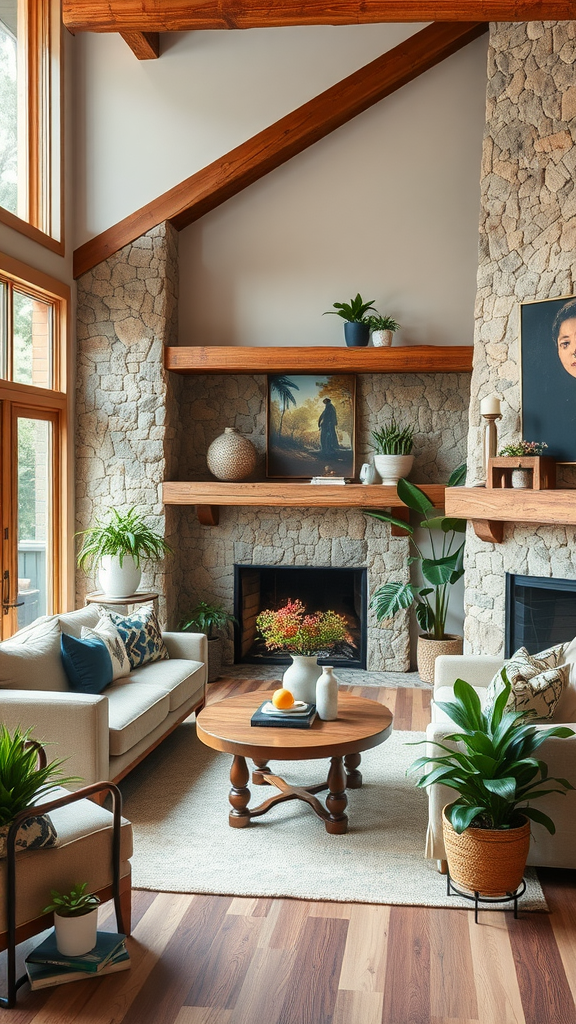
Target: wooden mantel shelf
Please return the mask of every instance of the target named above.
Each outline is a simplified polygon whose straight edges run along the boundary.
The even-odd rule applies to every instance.
[[[507,522],[546,525],[576,526],[576,489],[552,489],[546,490],[499,488],[492,489],[481,487],[446,488],[446,514],[471,520],[477,535],[484,540],[499,543],[503,537],[503,523]]]
[[[334,372],[363,373],[452,372],[472,372],[472,346],[405,346],[348,348],[343,345],[338,347],[317,346],[301,347],[189,346],[165,347],[165,369],[184,374],[330,373]]]
[[[395,516],[408,521],[408,508],[399,500],[395,486],[351,484],[345,485],[314,485],[307,483],[277,482],[272,481],[228,483],[218,481],[198,482],[180,482],[171,481],[163,483],[163,500],[165,505],[196,505],[199,521],[205,525],[218,525],[219,517],[218,510],[220,506],[299,507],[343,508],[348,507],[374,509],[391,508]],[[436,484],[418,484],[437,508],[444,508],[445,486]],[[392,527],[393,535],[400,536],[406,533],[398,527]]]

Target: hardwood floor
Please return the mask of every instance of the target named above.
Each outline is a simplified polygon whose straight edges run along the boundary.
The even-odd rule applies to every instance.
[[[133,933],[130,940],[131,971],[35,993],[20,991],[17,1010],[0,1012],[13,1024],[576,1024],[576,873],[547,871],[540,872],[551,913],[525,914],[515,922],[511,913],[484,911],[477,926],[470,911],[431,908],[307,902],[295,899],[262,899],[133,892]],[[394,711],[396,729],[424,729],[429,716],[430,690],[348,689],[380,700]],[[261,682],[224,680],[210,687],[210,700],[265,687]],[[114,927],[109,904],[102,912],[101,926]]]

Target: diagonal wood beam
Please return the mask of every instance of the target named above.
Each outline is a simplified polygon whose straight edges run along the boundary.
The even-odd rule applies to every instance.
[[[574,0],[63,0],[63,24],[74,31],[116,32],[133,31],[160,32],[217,29],[240,29],[305,25],[339,25],[398,22],[461,21],[500,21],[571,20],[576,17]]]
[[[153,201],[84,244],[74,252],[74,276],[78,277],[161,222],[169,220],[179,231],[350,120],[466,45],[488,29],[486,24],[438,23],[429,26],[259,133],[221,158],[199,171]]]
[[[139,60],[157,59],[159,56],[159,34],[155,32],[146,32],[122,31],[120,34],[124,40]]]

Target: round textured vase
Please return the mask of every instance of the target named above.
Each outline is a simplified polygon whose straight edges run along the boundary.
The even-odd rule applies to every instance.
[[[285,672],[283,678],[283,687],[291,692],[295,700],[300,700],[306,703],[315,703],[316,697],[316,684],[320,674],[320,669],[318,665],[316,656],[302,656],[292,655],[292,663]]]
[[[369,325],[363,323],[346,321],[344,325],[345,342],[348,347],[361,347],[369,345],[370,333]]]
[[[523,817],[523,825],[517,828],[501,830],[469,827],[461,834],[456,833],[446,815],[445,807],[442,814],[444,840],[450,876],[455,884],[472,893],[477,892],[482,896],[495,897],[515,892],[522,880],[530,845],[530,821]]]
[[[393,485],[397,484],[398,480],[407,476],[410,472],[412,468],[414,460],[414,455],[386,455],[378,454],[374,456],[374,462],[376,469],[382,480],[382,484],[387,485]]]
[[[81,956],[93,949],[96,944],[97,936],[98,908],[97,907],[88,913],[78,916],[64,916],[54,913],[54,922],[57,950],[65,956]]]
[[[316,683],[316,694],[315,701],[319,718],[325,721],[332,721],[337,719],[338,713],[338,679],[333,675],[333,666],[324,666],[321,674]]]
[[[532,480],[533,473],[531,469],[527,468],[514,468],[511,473],[511,487],[517,489],[531,489],[533,485]]]
[[[207,457],[207,462],[209,470],[217,479],[225,481],[238,481],[246,479],[255,469],[257,457],[256,449],[249,439],[241,435],[237,429],[232,427],[227,427],[222,435],[216,438],[208,448]]]
[[[418,672],[422,681],[430,683],[434,683],[434,669],[436,658],[441,655],[460,655],[463,651],[463,638],[456,635],[445,634],[445,640],[436,640],[425,634],[418,635],[417,650],[417,664]]]
[[[125,555],[121,567],[118,556],[102,556],[98,576],[99,584],[103,594],[109,597],[122,598],[131,596],[136,592],[141,580],[141,571],[131,555]]]
[[[376,330],[372,332],[372,342],[375,347],[391,347],[394,333],[390,330]]]

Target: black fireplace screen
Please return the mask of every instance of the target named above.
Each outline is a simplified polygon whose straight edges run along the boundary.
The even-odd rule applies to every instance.
[[[568,580],[506,574],[506,621],[505,656],[509,658],[514,651],[524,645],[532,655],[556,644],[572,640],[576,635],[576,580]]]

